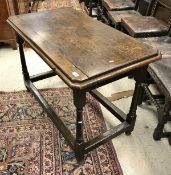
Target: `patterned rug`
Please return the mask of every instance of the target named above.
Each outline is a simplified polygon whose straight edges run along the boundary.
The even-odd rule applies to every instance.
[[[21,92],[0,93],[0,175],[121,175],[123,174],[120,166],[113,146],[111,141],[88,153],[85,157],[85,163],[82,165],[77,164],[73,151],[67,144],[65,140],[58,131],[31,94],[25,91],[19,91]],[[75,133],[75,108],[73,104],[72,93],[68,88],[61,88],[57,89],[40,90],[50,105],[52,105],[56,112],[70,129],[73,134]],[[87,98],[86,106],[83,113],[84,117],[84,139],[86,140],[90,139],[103,132],[106,131],[106,128],[99,104],[88,93]]]

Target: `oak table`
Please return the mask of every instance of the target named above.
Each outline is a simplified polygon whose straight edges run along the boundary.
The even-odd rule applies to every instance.
[[[141,83],[145,82],[145,75],[148,64],[161,58],[157,50],[106,25],[87,16],[87,15],[70,8],[62,8],[43,12],[13,16],[8,19],[8,22],[16,32],[18,41],[24,80],[27,89],[32,92],[48,115],[67,141],[70,146],[74,151],[78,161],[84,160],[84,154],[85,154],[122,133],[130,134],[133,130],[135,125],[137,104],[142,92]],[[77,114],[76,123],[76,136],[73,136],[69,130],[46,101],[34,85],[33,82],[49,77],[57,75],[73,90],[73,99]],[[87,91],[90,93],[116,117],[120,120],[120,124],[110,129],[104,133],[84,143],[83,134],[83,119],[82,112],[85,104]],[[133,74],[136,82],[133,96],[129,112],[127,115],[109,101],[95,89],[99,87],[122,78],[131,74]],[[52,70],[47,72],[32,76],[29,76],[25,59],[23,47],[24,41],[28,43],[46,63],[50,66]]]

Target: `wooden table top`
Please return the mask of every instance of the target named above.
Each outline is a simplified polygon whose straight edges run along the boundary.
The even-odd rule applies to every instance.
[[[147,45],[104,24],[91,18],[85,14],[69,8],[59,8],[61,9],[50,10],[42,12],[13,16],[8,19],[8,22],[14,29],[42,58],[46,62],[64,79],[68,81],[70,86],[78,86],[90,84],[95,82],[102,81],[108,77],[115,76],[122,73],[143,66],[160,58],[157,50]]]

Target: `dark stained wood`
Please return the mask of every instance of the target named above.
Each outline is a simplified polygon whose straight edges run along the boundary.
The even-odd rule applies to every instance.
[[[166,98],[165,103],[165,105],[164,106],[159,113],[159,117],[157,126],[154,131],[153,136],[154,140],[159,140],[163,137],[168,137],[169,144],[171,145],[171,132],[164,131],[164,127],[167,122],[171,121],[171,116],[170,112],[171,108],[171,101],[168,101]]]
[[[135,16],[122,18],[122,26],[126,29],[127,33],[134,37],[149,37],[162,36],[167,35],[168,31],[169,20],[171,16],[171,8],[165,4],[160,0],[151,0],[150,4],[147,11],[147,16]],[[161,11],[167,11],[168,15],[166,20],[165,22],[161,20],[162,18],[159,20],[157,19],[157,15],[156,15],[160,10],[160,8],[164,9]],[[163,12],[162,17],[164,14]],[[162,14],[158,15],[161,16],[161,15]]]
[[[152,46],[156,48],[161,52],[162,56],[162,60],[156,62],[149,65],[148,70],[149,74],[151,78],[155,83],[160,90],[161,93],[160,98],[164,99],[165,103],[164,104],[158,103],[161,101],[157,101],[158,97],[152,93],[149,87],[150,82],[143,84],[143,88],[145,92],[147,99],[149,99],[152,104],[156,107],[158,114],[158,122],[157,126],[154,131],[153,136],[154,140],[159,140],[163,137],[168,137],[169,143],[171,146],[171,132],[168,132],[164,131],[164,127],[167,122],[171,120],[171,112],[170,114],[171,106],[171,75],[170,77],[171,66],[171,22],[169,27],[168,34],[167,36],[158,37],[142,38],[140,40],[151,45]],[[168,25],[168,20],[171,16],[171,4],[167,3],[170,1],[162,1],[162,5],[159,9],[158,7],[156,14],[155,12],[155,17],[159,19],[160,19],[160,21],[166,25]]]
[[[137,107],[141,98],[143,91],[143,87],[142,89],[141,84],[144,84],[146,82],[147,66],[145,66],[137,70],[136,71],[138,72],[134,73],[134,78],[136,82],[135,85],[134,93],[132,99],[131,105],[129,111],[127,115],[127,119],[126,120],[130,125],[130,127],[128,131],[126,131],[127,136],[128,135],[133,131],[135,124],[137,115],[136,114]]]
[[[126,11],[108,11],[108,16],[111,21],[113,26],[117,29],[120,29],[121,27],[121,19],[127,17],[132,17],[134,18],[136,16],[141,16],[139,12],[134,10],[126,10],[128,11],[124,10]]]
[[[115,11],[132,10],[136,10],[138,6],[137,6],[140,0],[136,0],[136,1],[135,5],[131,0],[100,0],[97,7],[97,19],[100,20],[108,25],[112,25],[111,22],[110,16],[109,16],[108,12]]]
[[[80,145],[84,142],[83,135],[83,114],[82,116],[83,109],[84,105],[85,107],[86,99],[86,91],[82,91],[74,90],[73,92],[74,104],[76,108],[76,112],[77,116],[76,121],[76,143]]]
[[[171,0],[160,0],[168,6],[171,7]]]
[[[171,55],[166,58],[163,58],[162,60],[155,62],[157,63],[150,64],[149,69],[148,67],[148,71],[152,77],[155,81],[158,86],[162,91],[167,98],[171,101]]]
[[[60,118],[59,116],[58,118],[55,112],[50,106],[51,105],[47,104],[45,99],[44,98],[37,89],[32,82],[28,81],[25,82],[25,83],[27,87],[33,94],[45,111],[48,115],[52,121],[58,128],[59,130],[63,135],[68,142],[68,143],[73,150],[75,150],[75,139],[73,135],[72,135],[70,131],[65,125]]]
[[[171,121],[171,112],[170,114],[171,106],[171,73],[170,75],[171,69],[171,55],[167,55],[169,56],[164,56],[163,59],[149,65],[148,70],[148,71],[150,75],[153,79],[163,95],[164,95],[165,99],[165,101],[164,105],[159,103],[154,97],[147,84],[143,84],[143,87],[145,91],[148,98],[150,99],[151,103],[155,105],[157,109],[158,115],[158,122],[157,126],[154,131],[153,137],[155,140],[159,140],[163,137],[170,137],[171,140],[171,132],[165,132],[164,129],[165,124],[169,121]],[[170,139],[169,141],[170,145],[171,145]]]
[[[98,2],[98,0],[81,0],[79,1],[81,5],[88,15],[92,17],[96,17],[95,13],[94,15],[93,12],[93,8],[97,8]]]
[[[53,77],[51,76],[56,76],[56,73],[52,70],[45,72],[35,75],[31,76],[30,79],[33,83],[34,82],[45,79],[46,78]]]
[[[0,42],[2,42],[7,43],[11,45],[13,49],[16,49],[17,48],[16,43],[15,34],[11,28],[6,21],[7,19],[10,15],[14,15],[15,14],[14,11],[13,3],[9,0],[0,0]]]
[[[139,13],[143,15],[146,15],[149,5],[151,1],[152,0],[141,0],[140,5],[138,8]]]
[[[125,0],[117,1],[113,0],[115,1],[112,1],[113,5],[116,5],[118,3],[119,6],[120,4],[120,9],[118,8],[111,10],[110,10],[104,5],[103,7],[103,0],[102,3],[102,7],[98,7],[102,9],[103,9],[101,15],[102,18],[106,21],[108,21],[108,24],[113,27],[119,30],[121,30],[122,29],[121,20],[123,17],[128,17],[136,15],[140,15],[140,13],[136,10],[140,8],[138,7],[141,6],[141,0],[136,0],[133,9],[132,7],[130,8],[123,8],[124,4],[126,3],[130,4],[129,3],[129,1],[127,2]],[[109,1],[108,1],[104,3],[109,3]],[[131,4],[132,2],[132,1],[130,2]]]
[[[118,136],[123,133],[129,129],[129,124],[126,122],[124,122],[120,124],[115,127],[114,127],[107,131],[102,135],[98,136],[87,142],[82,146],[86,147],[84,148],[84,152],[87,153],[93,149],[97,148],[100,145],[106,143],[107,140],[114,138]]]
[[[144,74],[146,74],[146,68],[148,64],[161,58],[157,50],[130,37],[103,24],[92,19],[86,15],[69,8],[62,8],[60,9],[37,13],[16,16],[8,18],[8,23],[13,27],[17,34],[17,41],[19,44],[19,48],[24,81],[26,88],[31,91],[56,126],[68,142],[71,147],[74,151],[78,162],[84,159],[84,154],[90,151],[124,132],[129,134],[133,131],[136,119],[136,111],[139,97],[141,93],[141,84],[144,83]],[[73,90],[73,101],[76,108],[76,136],[74,137],[60,118],[48,104],[33,84],[32,81],[37,81],[54,75],[54,73],[60,76],[65,83]],[[83,118],[82,113],[86,98],[86,92],[91,92],[96,96],[99,101],[111,111],[122,123],[100,135],[84,143],[83,134]],[[91,90],[131,74],[133,73],[136,81],[135,90],[128,116],[122,112],[117,107],[113,106],[95,91],[91,91]],[[28,72],[23,49],[23,45],[24,39],[33,48],[52,69],[52,71],[30,77]]]
[[[115,117],[122,122],[126,120],[126,114],[122,111],[116,106],[112,103],[105,97],[100,93],[96,90],[92,90],[91,92],[90,90],[90,93],[93,97],[97,99],[97,101],[98,101],[113,114],[114,114]]]
[[[156,18],[149,16],[131,16],[133,17],[128,17],[122,18],[122,22],[124,27],[128,32],[131,36],[136,37],[151,37],[158,36],[167,35],[168,31],[168,27],[165,25],[161,23]]]
[[[171,0],[161,0],[162,6],[160,6],[157,8],[155,13],[154,16],[164,24],[167,25],[169,25],[168,20],[170,17],[171,19]]]
[[[131,0],[102,0],[102,4],[106,9],[110,11],[115,10],[126,10],[130,9],[128,10],[134,9],[135,5],[134,4]]]
[[[156,50],[149,46],[145,45],[138,41],[109,27],[102,24],[81,13],[68,8],[62,8],[62,9],[43,12],[32,14],[28,14],[11,17],[7,20],[19,34],[36,50],[38,49],[45,56],[41,57],[46,61],[49,61],[64,74],[65,74],[72,83],[87,81],[91,79],[97,82],[96,77],[100,75],[103,80],[103,74],[109,72],[113,72],[130,65],[134,69],[140,61],[145,60],[158,55],[157,50]]]

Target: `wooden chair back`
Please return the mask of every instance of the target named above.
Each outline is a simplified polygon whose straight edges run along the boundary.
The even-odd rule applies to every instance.
[[[138,12],[144,16],[146,15],[147,11],[148,8],[151,1],[152,0],[140,0],[139,7],[138,8]]]
[[[156,1],[158,0],[151,0],[148,7],[146,12],[146,16],[150,16],[152,11],[154,7],[155,4],[156,6]]]
[[[140,2],[143,0],[136,0],[135,3],[135,10],[137,10],[140,4]]]
[[[166,25],[167,25],[168,27],[171,22],[171,2],[170,5],[165,3],[166,1],[165,2],[160,0],[157,0],[154,5],[151,13],[151,16],[153,16],[159,20]]]
[[[149,3],[148,9],[146,15],[147,16],[156,16],[156,15],[158,12],[160,16],[164,14],[167,14],[168,17],[169,15],[168,19],[169,18],[171,17],[171,3],[170,5],[165,3],[164,1],[160,0],[151,0],[150,5]],[[163,15],[165,16],[167,15]]]

